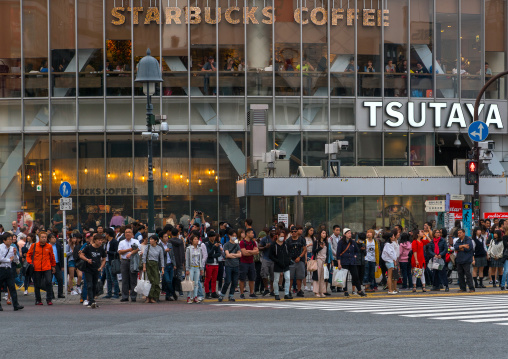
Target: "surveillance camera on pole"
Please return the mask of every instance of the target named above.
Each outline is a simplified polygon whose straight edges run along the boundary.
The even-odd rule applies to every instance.
[[[348,150],[349,146],[349,141],[344,141],[338,140],[329,144],[325,144],[325,154],[330,155],[330,160],[326,160],[322,161],[322,168],[324,176],[328,177],[332,176],[336,177],[340,176],[340,169],[341,163],[338,157],[341,152]]]

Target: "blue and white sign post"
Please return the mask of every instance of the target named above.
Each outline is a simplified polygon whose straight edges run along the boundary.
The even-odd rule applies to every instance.
[[[59,191],[62,197],[60,200],[60,210],[62,210],[63,214],[62,218],[63,222],[63,226],[62,230],[64,243],[63,242],[64,252],[64,293],[67,293],[67,285],[68,287],[67,278],[67,270],[68,272],[67,263],[67,257],[65,247],[67,242],[66,233],[66,210],[72,210],[72,198],[68,197],[72,194],[72,188],[70,182],[62,182],[59,188]]]
[[[487,125],[484,122],[480,121],[473,121],[468,128],[468,134],[471,140],[475,142],[480,142],[485,141],[489,134],[489,130]]]
[[[488,125],[482,121],[478,121],[478,112],[479,97],[475,104],[475,115],[474,117],[476,121],[472,122],[468,128],[468,134],[470,138],[474,143],[473,150],[473,157],[479,166],[480,155],[480,151],[478,143],[486,140],[489,134]],[[479,184],[480,182],[478,175],[478,180],[474,185],[473,197],[472,210],[474,214],[474,221],[476,227],[479,223],[480,211]]]

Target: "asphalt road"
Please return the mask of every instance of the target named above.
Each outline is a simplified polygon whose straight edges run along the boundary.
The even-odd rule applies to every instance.
[[[15,312],[3,302],[4,312],[0,312],[0,358],[141,358],[145,357],[160,358],[351,358],[507,358],[505,335],[507,327],[488,323],[467,323],[455,320],[440,321],[427,318],[413,318],[396,315],[377,315],[369,312],[357,313],[341,310],[335,310],[253,307],[243,305],[271,305],[272,301],[237,301],[236,307],[227,304],[217,305],[216,301],[190,305],[183,302],[162,302],[157,304],[123,303],[100,300],[101,307],[94,310],[69,302],[61,301],[52,306],[35,307],[30,296],[20,298],[25,310]],[[310,308],[314,305],[343,305],[360,309],[381,303],[381,308],[399,308],[400,301],[419,300],[420,296],[389,298],[384,296],[376,298],[331,299],[327,301],[308,300],[297,303]],[[483,300],[481,296],[466,295],[445,297],[442,293],[435,300],[454,300],[454,308],[464,307],[464,312],[472,300]],[[486,303],[491,299],[502,301],[505,296],[492,291]],[[425,301],[433,299],[430,295]]]

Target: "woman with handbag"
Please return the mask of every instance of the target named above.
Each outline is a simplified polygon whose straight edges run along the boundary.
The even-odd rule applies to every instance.
[[[313,291],[316,297],[324,297],[327,289],[326,290],[327,286],[325,280],[324,273],[324,266],[327,265],[327,260],[328,242],[327,240],[328,236],[327,232],[323,230],[320,233],[318,238],[314,240],[312,245],[313,249],[312,254],[315,259],[317,263],[317,270],[314,271],[312,275],[313,283]]]
[[[194,286],[193,290],[188,292],[187,301],[188,304],[195,303],[199,303],[198,296],[198,287],[200,284],[200,278],[203,274],[203,260],[202,251],[199,245],[199,237],[193,234],[189,240],[190,245],[187,247],[186,254],[186,276],[190,278],[190,280],[194,282]]]
[[[429,242],[428,241],[424,231],[423,230],[419,230],[417,238],[412,243],[412,247],[413,255],[411,259],[413,288],[413,292],[416,292],[417,279],[420,279],[422,284],[422,292],[426,292],[425,285],[425,278],[424,271],[425,267],[424,248]]]
[[[395,279],[394,273],[397,269],[397,262],[399,255],[399,248],[395,234],[392,232],[384,232],[383,236],[385,243],[382,254],[382,258],[385,262],[387,269],[388,273],[387,280],[388,290],[388,294],[397,294],[396,285],[397,279]]]
[[[355,242],[352,238],[351,230],[348,228],[344,228],[343,233],[343,237],[339,240],[336,253],[337,253],[338,268],[339,270],[343,268],[348,270],[351,274],[352,280],[352,286],[356,287],[359,295],[363,297],[367,296],[361,289],[362,284],[358,274],[356,263],[357,257],[359,254],[357,246]],[[344,284],[344,296],[348,297],[349,295],[347,288],[347,280]]]
[[[158,245],[158,239],[157,235],[152,235],[149,240],[150,242],[144,254],[142,259],[143,267],[143,273],[147,275],[151,285],[150,292],[146,298],[145,303],[155,303],[159,301],[160,293],[161,292],[160,285],[160,270],[164,276],[164,261],[163,248]]]
[[[504,264],[503,258],[504,246],[502,238],[502,233],[499,229],[494,232],[494,237],[490,244],[488,251],[488,257],[490,257],[491,278],[493,283],[493,287],[497,287],[496,283],[496,279],[502,280],[502,275]]]

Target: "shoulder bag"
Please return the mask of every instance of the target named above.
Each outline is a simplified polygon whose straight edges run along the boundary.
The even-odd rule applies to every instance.
[[[31,277],[33,275],[34,269],[34,259],[36,247],[36,243],[32,244],[34,247],[32,255],[32,263],[27,264],[25,271],[25,276]],[[27,260],[26,263],[28,263]]]
[[[312,259],[308,260],[307,263],[307,271],[312,272],[317,271],[317,262],[318,261],[314,260],[314,256],[313,255]]]
[[[110,265],[111,267],[111,271],[112,275],[117,275],[121,273],[121,263],[119,258],[118,257],[118,253],[115,253],[114,259],[112,260]]]

